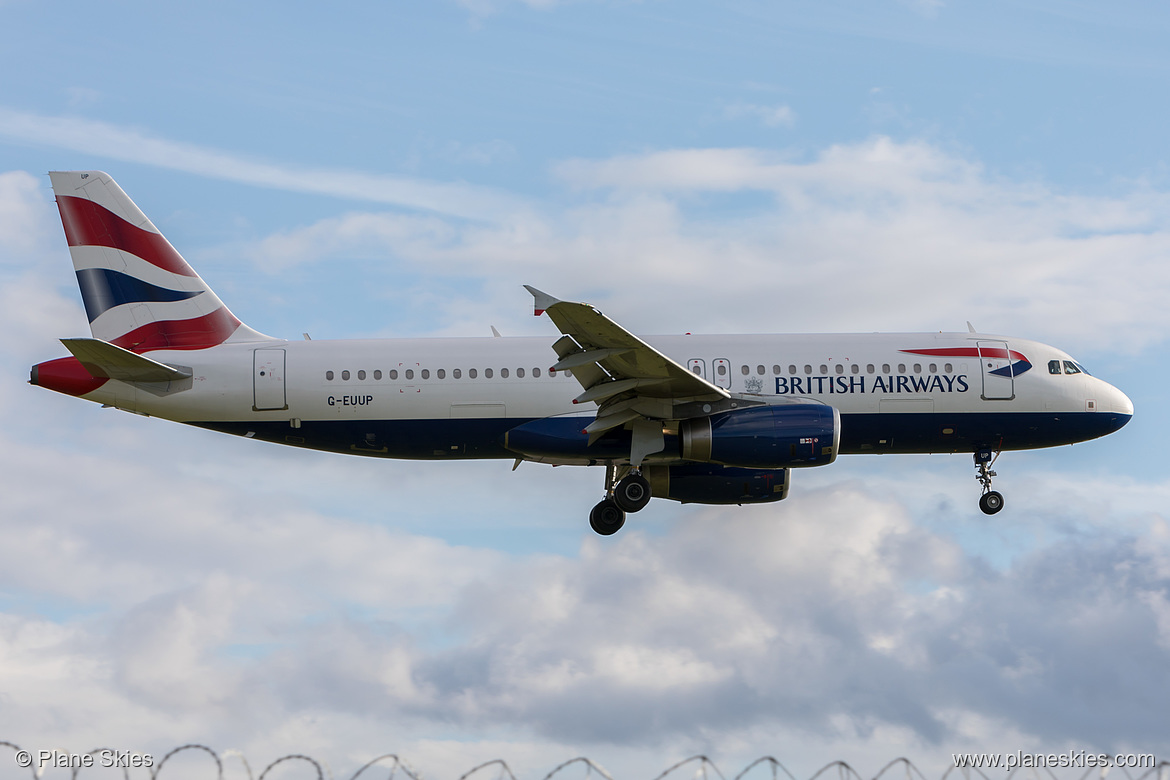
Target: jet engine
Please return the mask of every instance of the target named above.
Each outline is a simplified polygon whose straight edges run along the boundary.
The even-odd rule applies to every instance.
[[[681,421],[679,429],[681,456],[684,460],[756,469],[821,466],[832,463],[837,455],[840,436],[840,414],[836,408],[819,404],[796,404],[777,406],[760,406]]]
[[[650,466],[643,469],[643,475],[650,481],[652,496],[687,503],[718,504],[749,504],[780,501],[788,495],[790,469],[754,469],[722,466],[714,464],[684,464],[672,466]]]

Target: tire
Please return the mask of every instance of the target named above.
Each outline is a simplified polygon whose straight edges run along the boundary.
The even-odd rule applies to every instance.
[[[646,478],[637,474],[631,474],[619,482],[615,488],[613,500],[622,511],[629,513],[638,512],[648,504],[652,496],[650,484]]]
[[[992,515],[997,513],[1003,508],[1004,502],[1003,496],[998,491],[990,491],[982,496],[979,502],[979,506],[982,512],[988,515]]]
[[[623,527],[627,514],[611,499],[606,499],[597,504],[590,512],[590,525],[593,531],[602,536],[612,535]]]

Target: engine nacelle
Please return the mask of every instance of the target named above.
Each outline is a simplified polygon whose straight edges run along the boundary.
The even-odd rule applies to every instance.
[[[790,469],[754,469],[722,466],[713,464],[684,464],[673,466],[651,466],[643,468],[643,474],[650,481],[652,496],[687,503],[718,504],[749,504],[779,501],[788,495]]]
[[[682,422],[679,429],[682,459],[692,461],[758,469],[819,466],[833,463],[838,452],[840,435],[840,414],[836,408],[819,404],[796,404],[792,405],[753,407],[712,416],[689,419]]]

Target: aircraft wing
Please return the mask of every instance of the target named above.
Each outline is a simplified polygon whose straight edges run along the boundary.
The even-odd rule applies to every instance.
[[[705,401],[716,402],[730,398],[729,392],[690,371],[611,320],[589,304],[561,301],[535,288],[524,285],[534,298],[534,312],[537,316],[546,312],[564,336],[553,345],[560,360],[552,367],[556,370],[571,370],[585,391],[575,399],[575,403],[596,402],[599,408],[597,420],[586,428],[593,440],[610,429],[641,418],[665,420],[675,417],[675,404]]]

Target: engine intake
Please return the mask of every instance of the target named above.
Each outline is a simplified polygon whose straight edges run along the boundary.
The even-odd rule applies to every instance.
[[[679,427],[681,456],[688,461],[711,463],[755,469],[768,469],[827,465],[836,459],[840,438],[840,414],[836,408],[819,404],[799,404],[780,406],[759,406],[707,417],[687,419]]]

